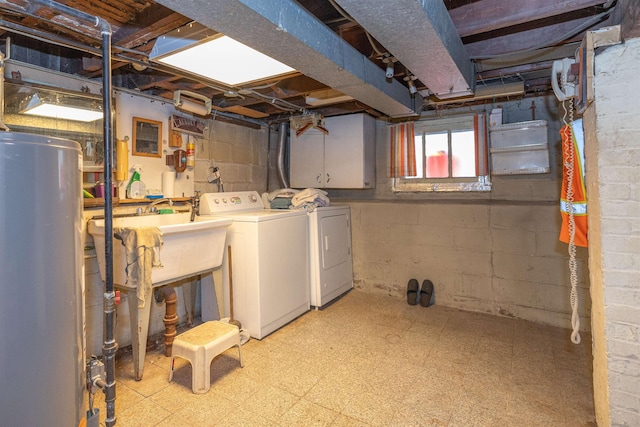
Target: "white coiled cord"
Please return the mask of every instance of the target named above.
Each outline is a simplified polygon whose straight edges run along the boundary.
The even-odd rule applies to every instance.
[[[580,321],[578,312],[577,275],[576,247],[575,242],[575,233],[576,231],[573,204],[574,198],[573,185],[573,181],[575,161],[575,153],[573,145],[573,140],[574,134],[570,126],[570,139],[568,143],[563,146],[563,159],[567,159],[564,164],[567,175],[566,177],[567,181],[566,204],[568,213],[568,221],[569,241],[568,245],[570,280],[571,287],[570,296],[570,302],[572,311],[571,320],[572,329],[571,340],[574,344],[578,344],[582,341],[579,333],[580,325]],[[573,97],[569,98],[569,123],[573,123]],[[564,111],[563,119],[564,125],[568,125],[566,118],[567,116],[567,110],[564,101],[562,104]]]

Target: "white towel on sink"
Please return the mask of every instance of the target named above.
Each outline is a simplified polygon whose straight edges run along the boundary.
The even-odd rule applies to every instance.
[[[151,273],[152,275],[152,268],[161,266],[160,253],[160,248],[163,244],[162,233],[158,227],[114,227],[114,236],[120,240],[125,248],[127,263],[126,269],[127,279],[127,283],[136,287],[136,292],[138,303],[138,308],[143,308],[146,302],[145,295],[151,290],[152,284]]]

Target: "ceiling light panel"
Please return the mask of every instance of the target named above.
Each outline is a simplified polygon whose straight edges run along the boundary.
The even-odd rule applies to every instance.
[[[232,86],[239,86],[247,83],[294,72],[294,69],[231,38],[217,33],[212,36],[212,30],[195,23],[188,25],[186,29],[177,30],[159,38],[150,55],[150,59]]]

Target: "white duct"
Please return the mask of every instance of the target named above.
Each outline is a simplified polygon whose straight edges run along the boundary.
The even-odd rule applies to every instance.
[[[285,155],[285,149],[288,133],[288,122],[281,122],[279,125],[279,130],[277,148],[277,159],[276,168],[280,185],[280,188],[289,188],[289,182],[285,172],[285,167],[284,163]]]

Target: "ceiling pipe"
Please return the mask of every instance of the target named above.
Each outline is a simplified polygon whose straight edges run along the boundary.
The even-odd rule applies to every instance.
[[[268,2],[261,0],[195,0],[187,2],[183,0],[158,0],[157,2],[214,30],[222,33],[273,58],[320,82],[349,96],[391,117],[418,116],[422,105],[422,97],[418,94],[412,96],[407,88],[397,80],[387,81],[385,71],[355,49],[318,19],[293,0],[272,0]]]

